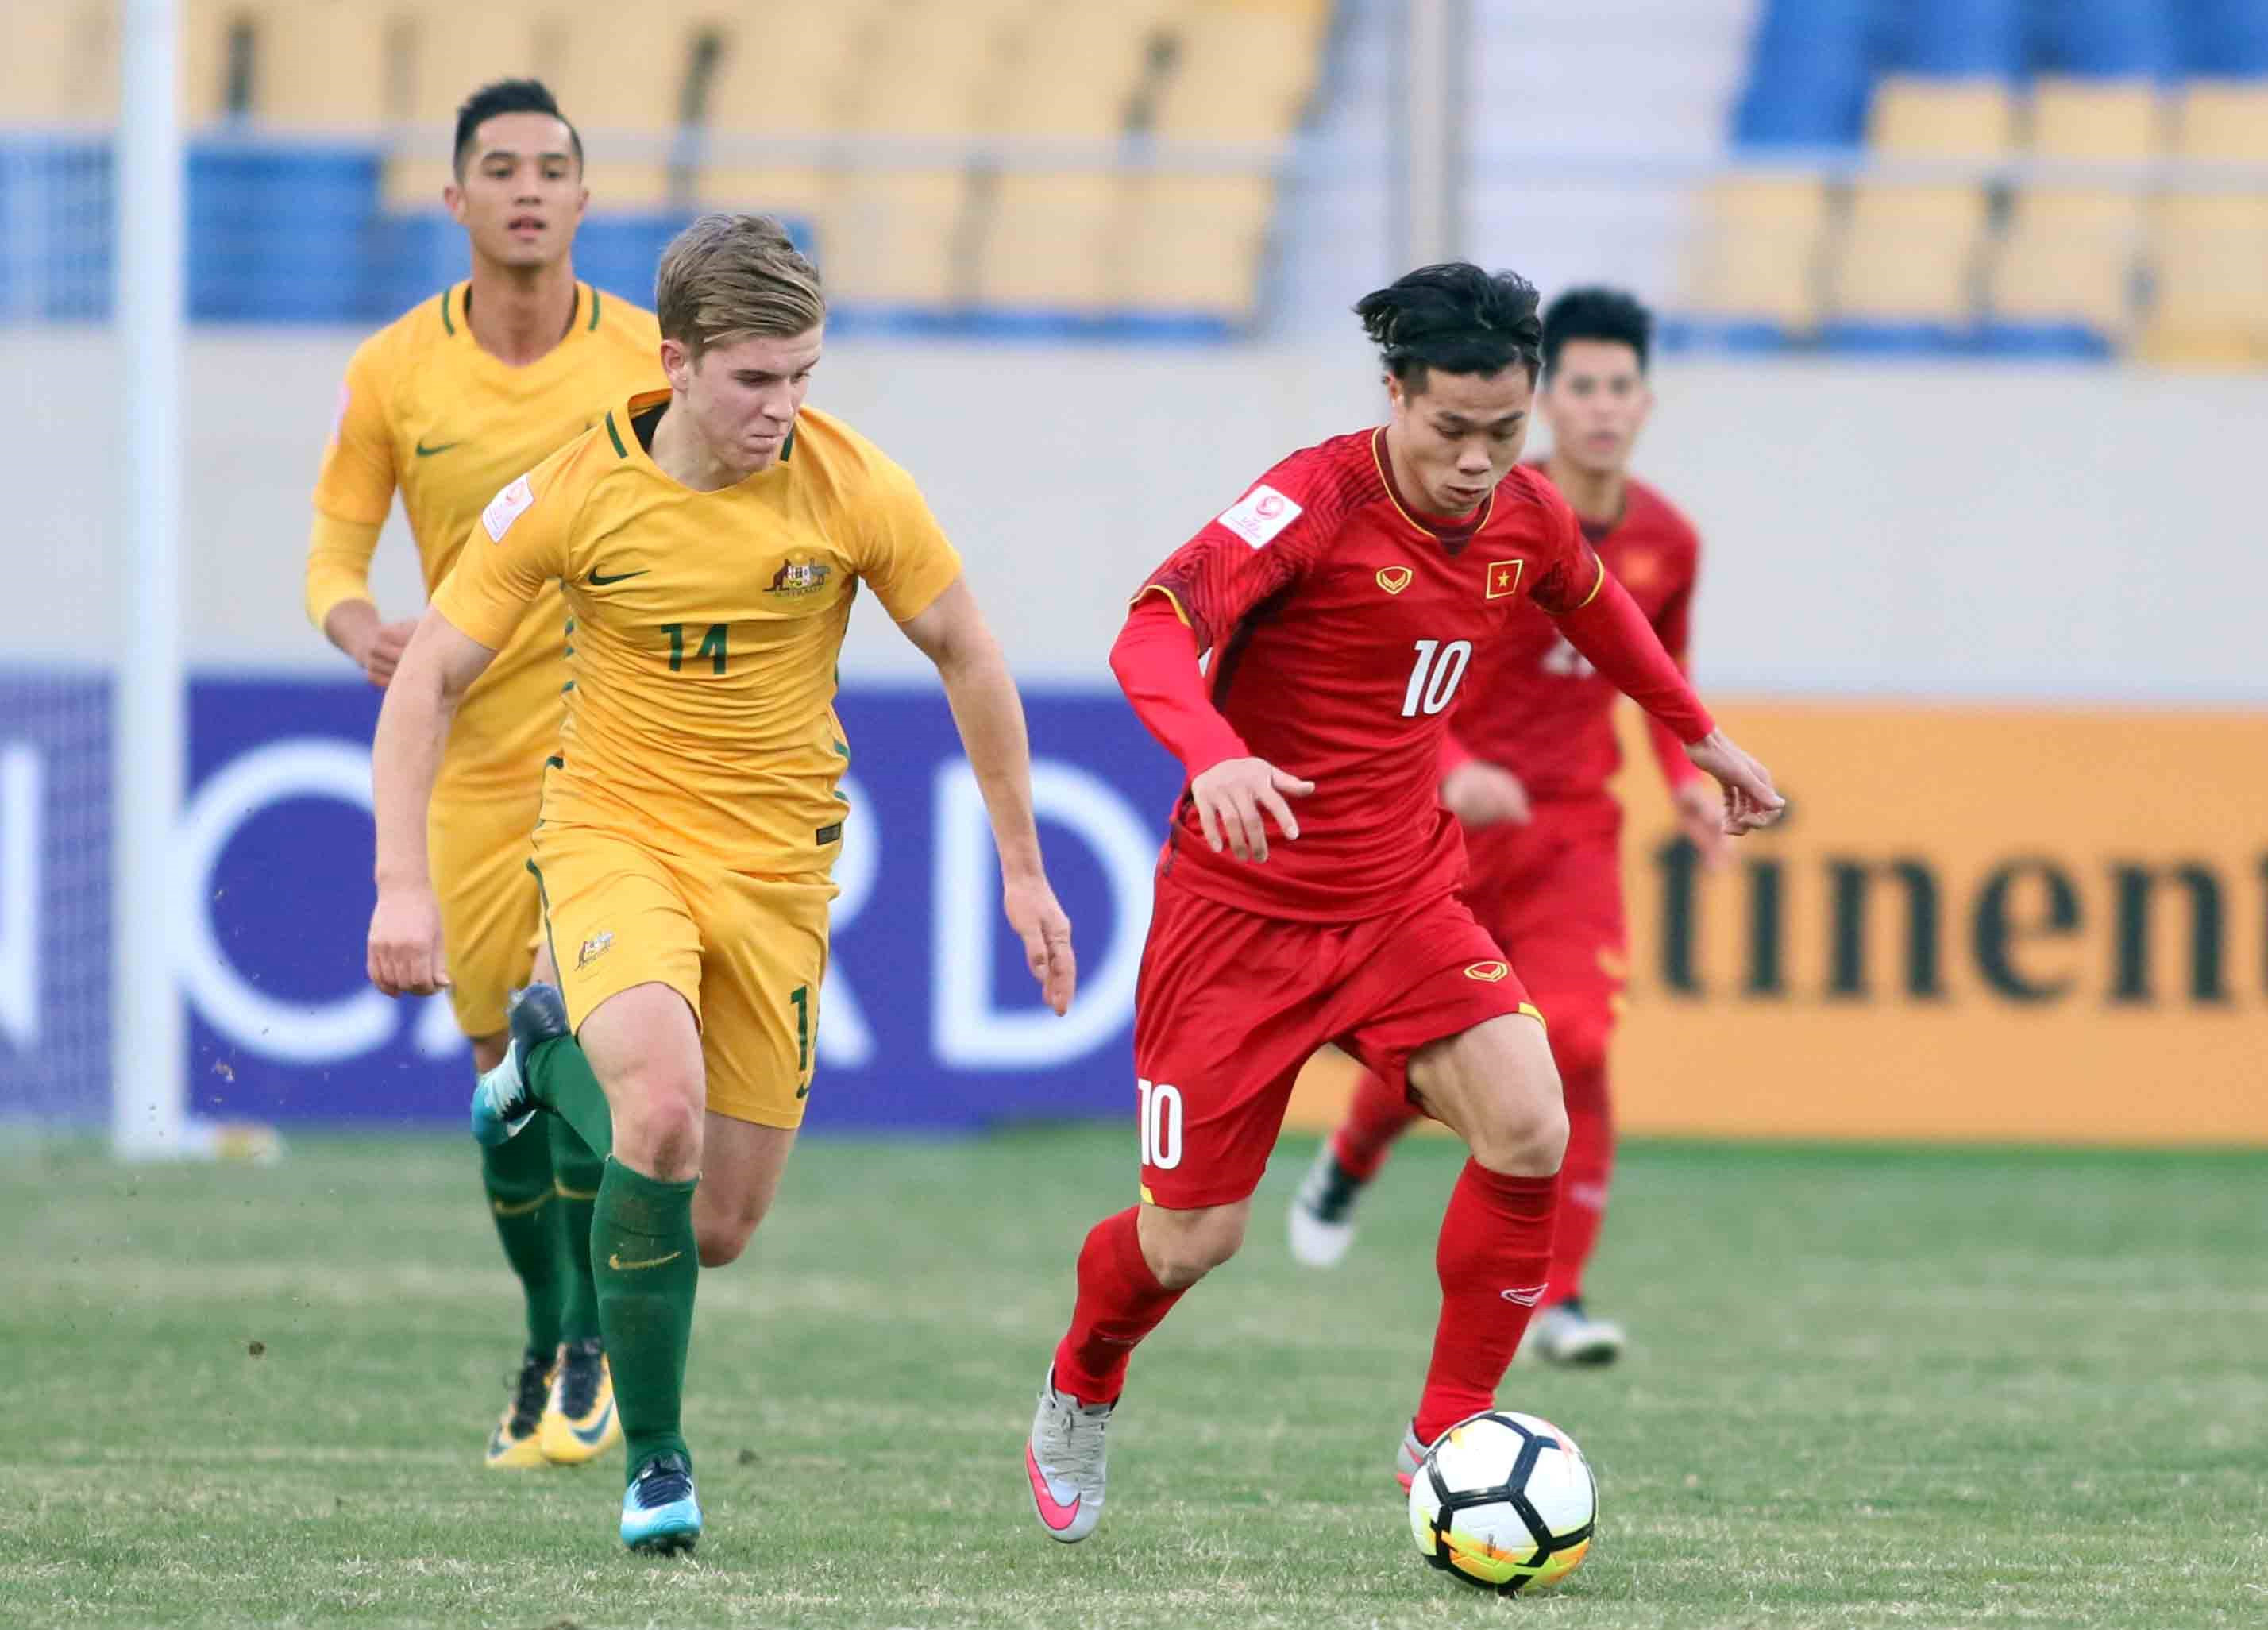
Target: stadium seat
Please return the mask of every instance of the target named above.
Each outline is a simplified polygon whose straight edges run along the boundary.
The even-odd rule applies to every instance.
[[[2131,328],[2134,277],[2142,235],[2142,195],[2139,188],[2094,188],[2045,182],[2028,186],[2014,198],[2006,236],[1993,257],[1988,277],[1990,306],[1997,322],[2065,328],[2116,339]],[[2148,83],[2050,79],[2036,84],[2030,105],[2029,151],[2037,159],[2139,164],[2154,157],[2161,146],[2161,112],[2155,86]]]
[[[2135,81],[2165,77],[2174,63],[2176,14],[2181,8],[2161,0],[2085,0],[2084,4],[2067,2],[2034,7],[2032,22],[2039,36],[2035,49],[2039,63],[2053,73],[2087,78]]]
[[[1319,75],[1323,33],[1321,18],[1307,8],[1233,4],[1214,0],[1180,12],[1167,26],[1176,55],[1156,107],[1153,128],[1161,137],[1205,141],[1263,143],[1284,140],[1294,131]]]
[[[1130,204],[1127,185],[1111,175],[1098,174],[1005,174],[994,183],[977,253],[976,299],[990,311],[1095,316],[1108,310],[1119,292],[1111,275],[1115,250],[1126,234]]]
[[[393,59],[388,64],[387,122],[409,133],[404,145],[388,156],[385,203],[393,210],[431,210],[439,208],[441,190],[453,179],[448,151],[457,108],[471,90],[494,78],[534,75],[549,78],[559,72],[558,34],[541,29],[541,12],[524,0],[506,0],[469,7],[438,0],[415,0],[394,8]]]
[[[1846,227],[1837,249],[1830,284],[1834,332],[1852,341],[1934,341],[1969,321],[1972,308],[1971,286],[1990,208],[1984,187],[1974,181],[1861,181],[1852,187]],[[1879,83],[1869,119],[1869,147],[1886,159],[1959,160],[1999,159],[2014,145],[2014,103],[2006,86],[1996,81],[1941,83],[1893,77]]]
[[[1829,218],[1826,185],[1814,175],[1756,172],[1724,179],[1710,185],[1689,259],[1687,307],[1712,326],[1766,337],[1808,333],[1819,321],[1820,254]]]
[[[2264,268],[2268,268],[2268,196],[2255,191],[2197,189],[2173,193],[2159,201],[2153,225],[2151,253],[2154,301],[2142,344],[2146,355],[2164,363],[2198,365],[2255,365],[2268,362],[2268,305],[2261,298]],[[2176,100],[2173,151],[2177,159],[2197,162],[2257,162],[2268,150],[2268,83],[2193,83]]]
[[[828,198],[818,220],[820,260],[832,297],[893,312],[953,310],[966,305],[968,293],[962,236],[968,218],[969,177],[961,170],[890,171],[879,173],[852,172]]]
[[[976,298],[990,310],[1093,316],[1102,313],[1114,297],[1108,272],[1131,204],[1125,179],[1094,169],[1046,173],[1012,167],[999,174],[981,198]],[[1045,26],[1026,28],[1006,64],[1007,92],[983,112],[985,133],[1044,142],[1054,138],[1100,144],[1124,136],[1139,93],[1154,75],[1152,48],[1166,7],[1150,0],[1122,6],[1081,6],[1053,14]]]
[[[0,123],[98,126],[114,120],[118,100],[117,6],[113,0],[43,0],[42,4],[13,8],[6,24],[6,50],[0,52]]]
[[[840,188],[839,173],[806,151],[778,153],[781,137],[826,137],[845,130],[852,115],[852,81],[861,61],[871,55],[884,10],[881,0],[843,0],[831,7],[785,7],[755,18],[738,12],[718,31],[719,54],[699,117],[707,141],[696,196],[704,207],[752,210],[815,218]]]
[[[1273,203],[1274,181],[1266,175],[1153,175],[1135,178],[1130,184],[1124,235],[1115,249],[1110,274],[1116,305],[1130,310],[1171,316],[1204,318],[1232,326],[1248,324],[1257,309],[1258,289]]]
[[[239,7],[254,23],[251,113],[261,124],[326,132],[367,131],[381,126],[387,120],[386,63],[397,45],[397,32],[388,8],[358,0],[271,0],[257,7]]]
[[[1889,56],[1895,71],[1932,80],[2014,79],[2025,69],[2025,0],[1902,0],[1896,6],[1879,8],[1889,29]]]
[[[543,41],[541,54],[557,62],[550,82],[563,109],[584,134],[593,210],[652,210],[692,202],[690,166],[678,175],[676,141],[695,56],[697,18],[688,4],[644,0],[632,28],[610,9],[585,5],[565,8],[547,25],[560,31],[557,41]]]
[[[1871,34],[1874,26],[1873,0],[1763,0],[1749,55],[1749,75],[1734,114],[1734,140],[1749,152],[1778,148],[1815,149],[1853,144],[1861,134],[1871,67]]]
[[[2178,159],[2257,164],[2268,151],[2268,81],[2192,81],[2176,98],[2173,151]]]

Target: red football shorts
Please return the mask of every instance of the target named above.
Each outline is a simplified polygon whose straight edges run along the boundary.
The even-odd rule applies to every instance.
[[[1417,903],[1404,913],[1349,923],[1306,923],[1264,916],[1217,903],[1161,878],[1138,985],[1134,1035],[1145,1199],[1171,1209],[1189,1209],[1230,1203],[1251,1195],[1264,1171],[1300,1067],[1325,1044],[1336,1043],[1397,1088],[1406,1090],[1406,1063],[1414,1050],[1504,1014],[1538,1015],[1498,947],[1462,902],[1447,894]]]
[[[1602,796],[1559,803],[1538,803],[1533,821],[1467,830],[1468,879],[1460,892],[1476,918],[1498,943],[1550,1024],[1556,1042],[1587,1034],[1603,1045],[1627,973],[1627,939],[1620,867],[1621,807],[1610,797]]]

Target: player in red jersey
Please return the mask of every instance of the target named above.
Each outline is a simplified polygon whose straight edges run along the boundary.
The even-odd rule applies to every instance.
[[[1469,868],[1462,896],[1498,942],[1549,1020],[1551,1049],[1564,1088],[1569,1132],[1549,1291],[1527,1335],[1527,1348],[1554,1362],[1602,1365],[1620,1355],[1624,1332],[1585,1309],[1582,1279],[1602,1221],[1613,1154],[1606,1061],[1627,955],[1618,852],[1622,810],[1606,786],[1621,760],[1612,718],[1617,694],[1541,611],[1523,607],[1484,662],[1478,660],[1451,722],[1440,797],[1465,826]],[[1631,451],[1649,412],[1650,313],[1627,293],[1579,288],[1556,299],[1543,318],[1544,387],[1536,399],[1555,445],[1540,468],[1571,501],[1587,538],[1682,665],[1686,656],[1699,541],[1688,521],[1657,492],[1627,475]],[[1400,1135],[1424,1113],[1398,1088],[1373,1071],[1361,1077],[1344,1123],[1324,1146],[1290,1209],[1292,1254],[1310,1265],[1333,1265],[1351,1243],[1353,1205]],[[1652,746],[1685,831],[1712,864],[1726,846],[1715,791],[1659,720],[1649,720]]]
[[[1440,1431],[1489,1404],[1546,1280],[1565,1115],[1543,1029],[1497,943],[1454,894],[1464,867],[1458,826],[1436,797],[1447,712],[1468,669],[1528,600],[1557,618],[1572,645],[1663,722],[1725,788],[1721,821],[1729,832],[1769,823],[1780,806],[1767,773],[1719,731],[1627,593],[1609,575],[1557,490],[1519,463],[1541,358],[1535,290],[1520,278],[1457,262],[1414,271],[1356,306],[1385,363],[1389,422],[1292,454],[1143,583],[1110,658],[1136,712],[1189,771],[1160,865],[1135,1012],[1142,1202],[1096,1224],[1079,1253],[1074,1314],[1040,1394],[1024,1466],[1042,1525],[1066,1543],[1092,1532],[1104,1503],[1104,1434],[1133,1349],[1194,1282],[1234,1254],[1300,1065],[1336,1041],[1459,1132],[1473,1152],[1450,1200],[1436,1260],[1444,1299],[1430,1370],[1396,1463],[1405,1474]]]

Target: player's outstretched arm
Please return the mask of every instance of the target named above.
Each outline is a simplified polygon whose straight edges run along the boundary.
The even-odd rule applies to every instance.
[[[1215,853],[1226,847],[1240,860],[1265,862],[1268,852],[1265,815],[1287,840],[1298,837],[1298,826],[1286,799],[1307,796],[1314,786],[1255,756],[1205,695],[1196,636],[1161,594],[1145,593],[1131,610],[1110,653],[1110,667],[1138,718],[1189,772],[1190,795],[1204,839]]]
[[[438,611],[428,610],[404,651],[382,705],[372,748],[377,899],[368,938],[367,970],[373,984],[387,995],[428,994],[447,986],[438,903],[431,881],[426,847],[427,812],[455,707],[496,653],[460,631]]]
[[[1695,764],[1718,779],[1723,793],[1723,830],[1734,837],[1777,821],[1785,804],[1765,768],[1719,730],[1640,610],[1618,582],[1602,570],[1597,591],[1586,604],[1559,617],[1566,638],[1594,667],[1677,735]]]
[[[1077,971],[1069,920],[1047,880],[1033,811],[1028,741],[1020,696],[999,647],[964,580],[957,579],[928,608],[900,624],[909,639],[935,664],[987,808],[1002,867],[1005,913],[1024,942],[1028,966],[1054,1013],[1066,1014],[1075,992]]]

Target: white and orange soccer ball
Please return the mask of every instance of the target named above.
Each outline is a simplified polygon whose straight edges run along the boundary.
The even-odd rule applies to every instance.
[[[1408,1513],[1418,1548],[1434,1567],[1477,1587],[1509,1595],[1552,1588],[1574,1571],[1589,1550],[1596,1519],[1596,1487],[1589,1465],[1572,1438],[1539,1417],[1494,1409],[1469,1417],[1445,1433],[1426,1455],[1410,1485]]]

